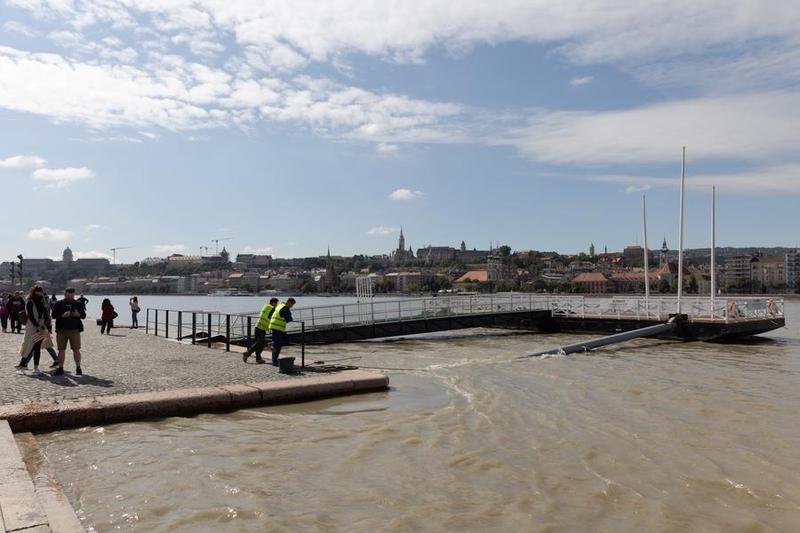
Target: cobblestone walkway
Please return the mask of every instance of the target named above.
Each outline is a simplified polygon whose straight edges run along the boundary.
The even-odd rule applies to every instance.
[[[33,376],[31,360],[27,375],[16,375],[14,367],[20,360],[19,353],[23,335],[0,332],[0,404],[6,404],[45,399],[52,400],[85,398],[94,396],[158,391],[185,388],[259,382],[292,378],[279,372],[271,365],[258,365],[250,357],[250,364],[243,364],[240,353],[182,344],[144,334],[143,330],[113,329],[111,335],[100,335],[92,320],[86,320],[82,341],[82,364],[83,376],[74,375],[75,366],[71,351],[67,351],[65,375],[57,377],[50,376],[49,367],[52,361],[47,352],[43,352],[40,368],[46,372],[43,376]],[[284,350],[287,355],[298,355],[299,348],[290,347]],[[263,354],[269,359],[269,351]]]

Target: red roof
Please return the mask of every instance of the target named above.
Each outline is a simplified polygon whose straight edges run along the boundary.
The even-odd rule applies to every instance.
[[[457,283],[463,283],[468,280],[476,282],[484,282],[488,281],[488,270],[475,270],[473,271],[469,271],[467,272],[456,280],[454,281]]]
[[[608,278],[602,273],[598,272],[591,272],[587,273],[582,273],[571,280],[575,283],[602,282],[607,282]]]

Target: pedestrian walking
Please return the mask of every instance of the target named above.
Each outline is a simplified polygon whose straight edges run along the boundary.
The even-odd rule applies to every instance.
[[[243,360],[245,364],[252,353],[256,353],[256,361],[259,365],[265,363],[261,355],[266,343],[266,337],[270,329],[270,321],[274,310],[279,302],[278,298],[271,298],[262,308],[255,328],[254,339],[254,343],[243,353]]]
[[[84,310],[85,309],[89,301],[82,293],[81,296],[76,300],[79,302],[84,306]]]
[[[132,296],[129,301],[129,305],[131,310],[131,329],[138,329],[138,315],[141,310],[139,305],[137,296]]]
[[[81,333],[84,329],[82,321],[86,316],[85,306],[79,301],[75,299],[75,290],[67,287],[63,299],[58,301],[53,307],[52,316],[55,320],[57,346],[58,352],[58,366],[52,375],[63,375],[67,344],[71,348],[75,362],[77,375],[82,375],[81,362]]]
[[[279,303],[275,308],[272,313],[269,326],[272,331],[272,362],[273,366],[278,366],[278,360],[282,347],[288,343],[288,337],[286,333],[287,324],[293,320],[292,315],[290,311],[296,302],[295,298],[290,298],[284,303]]]
[[[0,298],[0,323],[2,326],[2,331],[7,333],[9,313],[6,306],[8,302],[9,297],[8,293],[3,292]]]
[[[55,294],[53,294],[50,299],[49,302],[49,308],[52,313],[52,308],[57,301],[57,298]]]
[[[32,355],[34,363],[34,374],[38,375],[43,373],[39,370],[42,343],[48,335],[48,325],[50,318],[48,304],[41,286],[35,286],[30,290],[25,308],[27,319],[25,334],[20,352],[21,359],[16,373],[23,374]]]
[[[113,325],[113,321],[117,314],[113,306],[108,298],[106,298],[102,301],[101,308],[101,336],[104,332],[109,335]]]
[[[12,332],[21,333],[21,325],[20,315],[25,309],[25,300],[23,299],[21,291],[16,291],[13,296],[10,297],[6,307],[8,311],[9,315],[11,330]]]

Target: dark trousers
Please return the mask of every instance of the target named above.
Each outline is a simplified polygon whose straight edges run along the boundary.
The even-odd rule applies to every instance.
[[[272,363],[276,365],[278,364],[278,360],[282,347],[288,343],[288,337],[286,333],[281,331],[277,331],[273,330],[272,335]]]
[[[38,341],[34,346],[29,355],[21,360],[20,366],[27,366],[32,357],[34,359],[34,363],[37,367],[40,359],[41,351],[41,346],[43,341]],[[46,349],[49,354],[54,362],[58,362],[58,357],[56,351],[51,347]]]
[[[21,332],[21,323],[19,317],[19,312],[11,312],[10,315],[11,327],[11,331]]]
[[[113,320],[102,320],[101,323],[101,334],[105,333],[109,333],[113,326]]]
[[[0,318],[0,322],[2,326],[3,331],[7,330],[8,324],[8,316],[6,315],[1,317]]]
[[[42,340],[35,343],[30,354],[26,357],[22,357],[20,363],[20,367],[26,367],[32,356],[33,358],[35,367],[38,367],[40,361]]]
[[[261,359],[262,353],[267,341],[266,338],[267,332],[259,328],[255,328],[254,339],[253,344],[249,347],[248,352],[256,354],[257,359]]]

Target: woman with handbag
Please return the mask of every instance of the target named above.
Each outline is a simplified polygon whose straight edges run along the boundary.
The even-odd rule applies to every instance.
[[[16,373],[23,374],[32,353],[34,363],[34,374],[42,374],[38,367],[40,362],[41,350],[45,338],[49,338],[48,325],[50,321],[48,305],[42,287],[36,285],[30,291],[24,311],[27,318],[24,337],[20,353],[21,359]]]
[[[141,310],[139,305],[137,295],[130,298],[129,304],[131,311],[131,315],[132,319],[131,324],[131,329],[138,329],[139,326],[138,321],[138,314]]]
[[[113,327],[113,319],[118,315],[115,311],[113,306],[108,298],[107,298],[102,301],[101,308],[102,313],[101,316],[101,334],[105,333],[110,335],[110,332]]]

